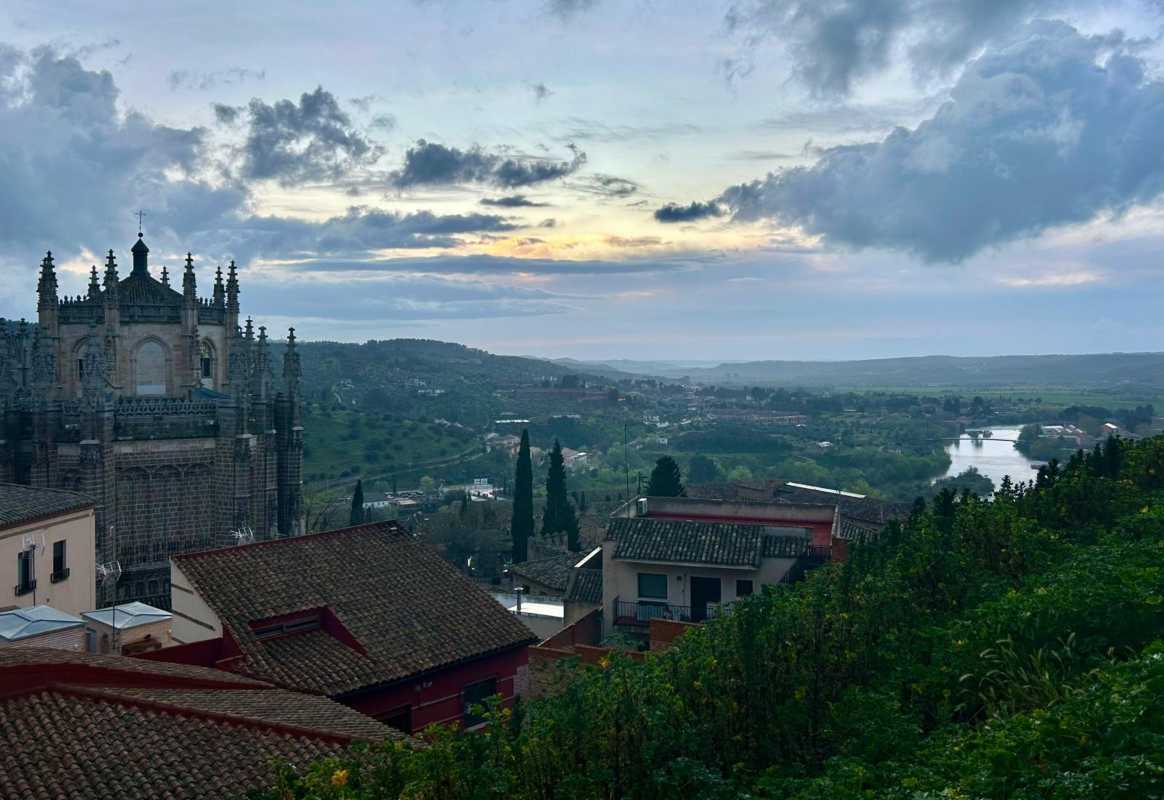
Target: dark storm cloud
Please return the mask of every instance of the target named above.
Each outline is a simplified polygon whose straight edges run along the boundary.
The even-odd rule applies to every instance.
[[[717,200],[732,209],[736,220],[766,219],[799,227],[832,243],[856,248],[873,247],[910,251],[929,261],[959,261],[987,247],[1039,233],[1053,226],[1085,222],[1105,213],[1120,214],[1135,205],[1154,201],[1164,190],[1164,152],[1159,145],[1159,132],[1164,129],[1164,82],[1150,76],[1145,63],[1119,35],[1085,37],[1066,23],[1040,22],[1021,28],[1010,43],[993,47],[967,67],[936,114],[913,129],[898,128],[881,141],[827,149],[814,165],[770,173],[766,178],[728,188]]]
[[[658,221],[664,223],[690,222],[711,217],[719,217],[725,212],[717,203],[694,201],[688,205],[684,206],[673,203],[668,203],[654,212],[654,218]]]
[[[393,184],[401,189],[419,186],[470,184],[491,185],[511,189],[538,184],[567,176],[577,171],[586,161],[585,153],[571,145],[572,159],[568,161],[528,156],[510,156],[487,152],[478,146],[465,150],[422,140],[407,150],[403,167],[392,175]]]
[[[822,95],[846,95],[857,81],[887,68],[896,46],[909,41],[908,58],[918,75],[944,74],[961,65],[983,45],[1007,33],[1036,14],[1070,5],[1066,0],[977,0],[968,3],[945,0],[739,0],[730,7],[725,19],[728,29],[744,38],[745,52],[738,58],[729,60],[728,72],[743,77],[751,68],[747,49],[770,39],[787,44],[795,61],[798,76],[814,93]]]
[[[302,94],[298,102],[284,99],[270,105],[255,97],[247,106],[248,132],[240,151],[241,160],[240,173],[246,179],[274,179],[285,185],[337,178],[354,169],[374,162],[381,154],[381,149],[354,128],[350,118],[333,95],[319,86],[312,92]]]
[[[263,81],[266,76],[265,70],[256,70],[239,67],[233,67],[228,69],[211,72],[195,72],[187,70],[175,70],[170,72],[167,80],[171,91],[186,90],[208,91],[219,87],[239,84],[249,81]]]
[[[195,177],[204,161],[206,132],[201,128],[182,129],[159,125],[138,112],[118,113],[118,90],[109,72],[86,70],[77,59],[44,47],[28,52],[0,46],[0,209],[0,241],[5,259],[24,260],[50,247],[60,259],[78,254],[83,246],[98,251],[107,247],[121,247],[132,241],[130,208],[140,203],[150,211],[146,229],[154,232],[156,242],[180,224],[207,225],[240,209],[246,201],[246,192],[234,186],[214,186]]]
[[[479,203],[486,206],[507,208],[530,207],[545,207],[549,205],[548,203],[534,201],[521,194],[505,196],[495,198],[487,197],[479,199]]]

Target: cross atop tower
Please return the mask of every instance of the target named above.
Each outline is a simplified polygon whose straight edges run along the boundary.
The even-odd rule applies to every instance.
[[[135,214],[138,220],[139,237],[142,237],[143,223],[144,216],[146,216],[146,212],[139,209]]]

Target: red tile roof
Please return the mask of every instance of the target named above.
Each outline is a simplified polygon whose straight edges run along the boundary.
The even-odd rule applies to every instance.
[[[29,648],[0,650],[0,798],[217,798],[233,796],[271,783],[274,763],[285,761],[300,765],[342,752],[356,741],[374,741],[401,736],[376,721],[324,697],[300,694],[221,671],[114,656],[97,656]]]
[[[219,618],[243,654],[238,670],[286,687],[336,696],[406,678],[537,641],[526,627],[483,590],[439,556],[435,548],[418,542],[393,523],[376,523],[328,532],[174,557],[175,564]],[[250,623],[312,609],[326,609],[321,629],[271,638],[257,638]]]

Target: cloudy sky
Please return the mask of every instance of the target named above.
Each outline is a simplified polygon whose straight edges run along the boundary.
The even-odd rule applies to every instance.
[[[234,258],[242,269],[244,311],[275,327],[295,324],[303,337],[348,340],[409,336],[462,342],[497,352],[587,358],[681,359],[844,358],[902,355],[1164,350],[1164,3],[1151,0],[412,0],[337,4],[330,10],[278,2],[165,4],[7,1],[0,25],[0,317],[34,316],[36,264],[49,248],[62,268],[62,292],[82,292],[89,266],[111,246],[126,264],[142,207],[153,261],[174,267],[192,249],[206,291],[215,266]]]

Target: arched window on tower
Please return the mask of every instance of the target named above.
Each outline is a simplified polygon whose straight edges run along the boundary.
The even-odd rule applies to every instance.
[[[199,369],[200,385],[205,388],[212,389],[216,388],[215,372],[217,363],[213,344],[207,340],[203,340],[200,344],[199,357]]]
[[[153,340],[148,340],[139,346],[135,354],[134,363],[134,372],[135,394],[145,396],[165,396],[167,389],[167,361],[166,350],[160,342]]]

